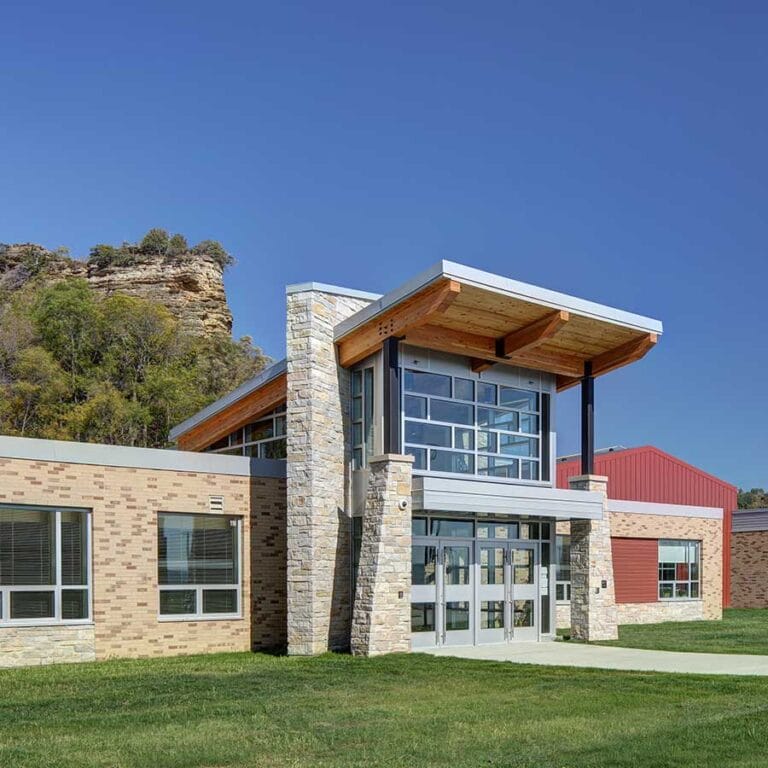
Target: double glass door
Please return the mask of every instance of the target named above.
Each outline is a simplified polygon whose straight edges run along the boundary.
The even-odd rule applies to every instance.
[[[538,586],[537,579],[538,569],[536,544],[501,542],[478,542],[476,546],[476,559],[478,566],[477,608],[478,618],[477,643],[496,643],[514,640],[538,640],[537,620]]]
[[[412,625],[412,647],[463,645],[538,639],[537,617],[538,571],[537,544],[530,543],[460,540],[452,539],[415,540],[413,548]]]

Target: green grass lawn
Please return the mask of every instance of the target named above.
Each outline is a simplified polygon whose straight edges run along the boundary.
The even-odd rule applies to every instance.
[[[624,625],[619,628],[619,640],[599,644],[648,649],[679,651],[768,655],[768,609],[726,609],[722,621],[667,622],[662,624],[640,625]]]
[[[674,768],[709,766],[765,767],[768,750],[768,679],[686,676],[537,667],[416,655],[401,655],[365,660],[335,654],[310,659],[233,654],[144,661],[128,661],[17,670],[0,672],[0,764],[1,768],[120,767],[142,768],[338,766],[473,767],[484,766]]]

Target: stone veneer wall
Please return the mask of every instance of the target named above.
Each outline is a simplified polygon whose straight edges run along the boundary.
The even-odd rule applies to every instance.
[[[704,619],[704,603],[700,600],[681,600],[679,601],[662,601],[647,603],[621,603],[617,605],[619,624],[641,624],[700,620]]]
[[[742,532],[733,532],[731,536],[731,605],[735,608],[768,608],[768,531],[744,531]]]
[[[314,290],[287,294],[287,450],[288,466],[287,499],[287,577],[288,653],[306,655],[349,647],[351,615],[350,576],[351,572],[350,549],[351,521],[346,495],[348,467],[351,456],[349,421],[350,373],[337,365],[333,330],[338,323],[366,306],[370,301]]]
[[[285,508],[285,480],[261,477],[252,483],[250,477],[178,471],[112,467],[56,462],[0,458],[0,502],[86,508],[92,510],[93,625],[16,628],[0,627],[0,664],[31,664],[124,657],[141,657],[248,650],[252,647],[271,647],[284,643],[284,610],[278,584],[280,580],[280,552],[269,553],[273,541],[278,541]],[[243,516],[242,618],[229,620],[158,621],[157,552],[157,512],[209,513],[209,495],[224,495],[224,514]],[[254,508],[255,552],[260,573],[254,580],[254,598],[261,626],[251,630],[251,527],[247,523]],[[275,573],[261,575],[264,557]]]
[[[410,651],[411,539],[411,470],[413,456],[387,455],[372,458],[369,462],[370,470],[363,521],[362,538],[351,632],[351,650],[354,655],[372,655]]]
[[[622,623],[652,623],[656,621],[683,621],[693,618],[722,619],[722,565],[723,561],[722,542],[722,520],[714,519],[661,515],[650,515],[613,512],[610,516],[612,536],[636,538],[701,540],[702,600],[660,602],[637,604],[622,604],[629,607],[621,608]]]
[[[585,475],[569,478],[570,489],[601,492],[604,496],[604,517],[600,520],[571,520],[571,633],[574,638],[588,641],[617,639],[618,635],[618,620],[615,602],[611,542],[611,531],[606,506],[607,477],[594,475]]]
[[[56,663],[67,663],[92,661],[96,660],[94,625],[82,626],[61,626],[45,627],[8,627],[0,628],[0,668],[40,665]]]

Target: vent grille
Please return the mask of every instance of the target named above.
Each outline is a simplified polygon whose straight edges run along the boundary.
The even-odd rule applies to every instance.
[[[220,495],[213,495],[209,497],[209,511],[212,513],[223,513],[224,509],[224,497]]]

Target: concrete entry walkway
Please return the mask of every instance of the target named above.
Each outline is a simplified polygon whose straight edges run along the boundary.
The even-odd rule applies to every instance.
[[[637,671],[726,675],[768,676],[768,656],[672,652],[554,641],[429,649],[423,651],[435,655],[484,660],[505,661],[522,664],[528,664]]]

